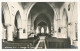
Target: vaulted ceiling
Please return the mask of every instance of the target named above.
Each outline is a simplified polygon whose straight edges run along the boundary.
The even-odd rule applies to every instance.
[[[63,2],[44,2],[47,3],[51,3],[55,5],[55,7],[61,8],[60,7],[65,3]],[[28,5],[33,3],[35,2],[19,2],[19,4],[21,4],[24,9],[26,9]],[[39,2],[38,1],[38,3],[39,3]]]
[[[65,3],[63,2],[37,2],[31,9],[29,14],[31,15],[31,20],[32,22],[30,23],[34,23],[35,28],[37,25],[42,26],[46,25],[50,25],[49,28],[53,22],[54,16],[54,12],[53,8],[48,4],[53,4],[51,5],[57,7],[55,8],[59,8]],[[20,3],[19,1],[19,3],[23,8],[24,9],[28,9],[26,8],[31,7],[29,6],[35,2],[22,2]]]

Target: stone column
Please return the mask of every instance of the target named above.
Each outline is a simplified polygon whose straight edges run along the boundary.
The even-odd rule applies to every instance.
[[[62,27],[62,33],[61,31],[62,37],[63,38],[67,38],[67,29],[66,28],[68,27]]]
[[[34,33],[34,29],[31,25],[30,33]]]
[[[23,37],[23,29],[21,28],[19,28],[19,39],[22,39]]]
[[[59,9],[57,9],[55,10],[54,21],[54,33],[53,37],[59,37],[57,36],[58,34],[58,21],[59,13]]]
[[[40,33],[41,33],[41,29],[42,27],[40,25],[39,32]]]
[[[7,41],[13,41],[13,26],[9,25],[7,27]]]
[[[31,30],[31,26],[29,24],[27,28],[28,29],[27,34],[28,35],[29,35]]]
[[[28,29],[26,27],[24,35],[25,33],[26,37],[25,37],[27,40],[28,36],[28,32],[27,31]]]
[[[54,35],[53,24],[51,27],[51,33],[54,38]]]
[[[38,30],[39,32],[37,33],[40,33],[40,26],[38,26]]]
[[[3,43],[6,38],[6,29],[4,27],[2,30],[2,35]]]
[[[44,26],[44,33],[46,33],[47,28],[48,27]]]
[[[25,33],[23,33],[23,29],[21,28],[19,28],[19,39],[27,39],[28,37],[27,32],[26,34],[26,30],[25,28]]]
[[[54,32],[53,37],[57,37],[57,20],[54,20]]]
[[[1,39],[6,39],[6,29],[4,27],[2,30],[2,34],[3,38]]]

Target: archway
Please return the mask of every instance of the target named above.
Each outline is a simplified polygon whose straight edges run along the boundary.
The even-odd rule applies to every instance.
[[[2,20],[1,18],[2,22],[2,35],[3,43],[6,38],[7,40],[7,27],[5,25],[5,20],[3,10],[2,11]]]
[[[34,4],[33,7],[31,8],[29,15],[28,15],[28,22],[29,24],[27,24],[27,27],[28,27],[28,32],[29,32],[28,34],[32,32],[36,32],[37,27],[35,27],[35,25],[38,25],[39,22],[40,22],[41,19],[43,18],[44,20],[41,20],[46,22],[47,21],[48,22],[49,29],[51,31],[51,25],[55,24],[53,23],[53,20],[54,20],[54,12],[52,8],[49,3],[44,2],[42,3],[42,2],[38,2]],[[43,16],[40,18],[41,15]],[[46,21],[45,18],[47,19]],[[36,17],[39,17],[39,18]],[[45,17],[44,16],[45,16]],[[38,20],[37,19],[38,19]],[[40,19],[40,20],[39,19]],[[38,21],[39,20],[39,21]],[[48,20],[48,21],[47,20]],[[54,26],[53,26],[54,27]]]
[[[15,17],[15,21],[14,25],[15,23],[15,28],[14,32],[17,32],[15,33],[14,34],[14,39],[19,39],[20,37],[19,38],[20,34],[19,36],[20,32],[20,29],[22,29],[21,17],[20,13],[21,12],[17,11]]]
[[[35,19],[34,24],[34,29],[35,31],[37,27],[41,27],[39,29],[40,34],[41,32],[41,28],[43,27],[44,28],[44,32],[45,34],[48,26],[49,28],[49,33],[51,33],[51,25],[50,21],[46,15],[45,14],[42,14],[38,15],[39,16]]]
[[[6,37],[5,38],[9,41],[13,41],[12,32],[11,26],[11,22],[10,11],[8,5],[8,3],[7,2],[3,2],[2,5],[2,22],[4,29],[5,35]],[[7,18],[8,18],[8,19],[7,20]]]

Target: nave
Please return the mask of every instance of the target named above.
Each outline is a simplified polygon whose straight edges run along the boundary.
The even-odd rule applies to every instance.
[[[2,7],[1,9],[2,15],[1,19],[2,17],[2,24],[1,22],[2,26],[2,48],[5,49],[54,49],[59,48],[57,49],[61,48],[59,49],[63,48],[61,49],[66,48],[78,48],[78,38],[77,23],[78,25],[77,20],[77,3],[75,2],[2,2]]]

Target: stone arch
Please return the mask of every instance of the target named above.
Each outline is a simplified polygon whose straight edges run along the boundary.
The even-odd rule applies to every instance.
[[[51,23],[47,16],[44,14],[46,17],[42,17],[47,19],[43,19],[38,22],[38,23],[42,22],[42,21],[46,23],[46,22],[49,23],[51,26]],[[36,17],[34,21],[35,24],[36,19],[40,18],[38,17]],[[38,15],[39,16],[42,14]],[[48,21],[49,22],[47,22],[47,21]]]
[[[7,2],[2,2],[2,14],[3,14],[2,18],[2,22],[5,28],[2,29],[4,29],[3,33],[4,31],[4,35],[5,39],[9,40],[7,41],[12,41],[14,39],[9,37],[12,36],[12,32],[11,25],[11,19],[9,7]],[[11,35],[10,36],[10,34],[11,34]]]
[[[52,26],[52,23],[50,17],[49,19],[50,15],[47,14],[49,13],[40,13],[34,18],[33,22],[34,24],[35,19],[41,14],[43,14],[47,16],[51,23]]]
[[[54,12],[54,16],[53,16],[55,20],[56,18],[55,19],[57,12],[55,7],[51,4],[47,2],[45,3],[47,4],[51,7]],[[33,7],[37,2],[35,2],[31,4],[28,10],[26,16],[27,14],[27,19],[26,17],[27,21],[31,10]],[[53,23],[52,27],[54,24],[54,20],[52,21]]]
[[[16,12],[15,19],[15,24],[16,28],[19,28],[17,29],[22,28],[22,23],[21,16],[19,10]]]
[[[34,29],[36,29],[36,28],[40,22],[42,22],[46,23],[49,28],[50,33],[51,31],[51,23],[48,17],[44,14],[40,14],[39,16],[38,14],[38,18],[37,16],[34,22]],[[41,18],[41,16],[42,16],[42,17]],[[43,17],[44,16],[46,17]]]
[[[5,26],[7,26],[11,25],[11,21],[10,12],[7,2],[3,2],[2,4],[2,8],[4,16],[4,21],[5,19],[4,23],[5,21]],[[8,18],[8,19],[7,20],[7,18]]]
[[[29,16],[29,14],[31,10],[33,7],[37,2],[34,2],[34,4],[33,2],[26,13],[27,13],[27,19]],[[50,5],[50,6],[53,10],[54,12],[54,16],[56,14],[56,10],[54,6],[53,7],[50,3],[46,3],[49,5]]]
[[[62,18],[63,24],[62,28],[63,26],[63,32],[65,35],[67,39],[68,35],[68,17],[66,9],[64,7],[63,12],[63,17]]]
[[[64,7],[63,12],[63,20],[65,25],[63,26],[68,26],[68,17],[66,9]]]
[[[42,20],[43,21],[38,22],[37,26],[40,22],[43,22],[47,24],[47,22]]]
[[[30,19],[31,18],[30,13],[33,7],[37,4],[37,2],[32,3],[27,12],[27,21],[28,21],[28,19]],[[54,12],[55,9],[54,8],[53,6],[52,7],[50,3],[45,3],[45,4],[49,5],[53,12]],[[54,19],[54,15],[52,17]],[[34,17],[37,17],[38,15]],[[51,21],[54,22],[54,20]],[[27,25],[28,25],[28,22],[27,22]],[[32,29],[29,27],[28,28]],[[52,24],[53,25],[54,23]],[[39,13],[40,14],[40,13]],[[53,13],[54,14],[54,13]],[[47,14],[46,14],[47,15]],[[30,22],[31,23],[31,22]],[[31,25],[31,24],[30,24]]]
[[[16,12],[14,24],[15,24],[14,32],[17,32],[15,33],[14,34],[14,38],[19,39],[20,33],[21,28],[22,30],[22,23],[21,16],[19,10]]]

